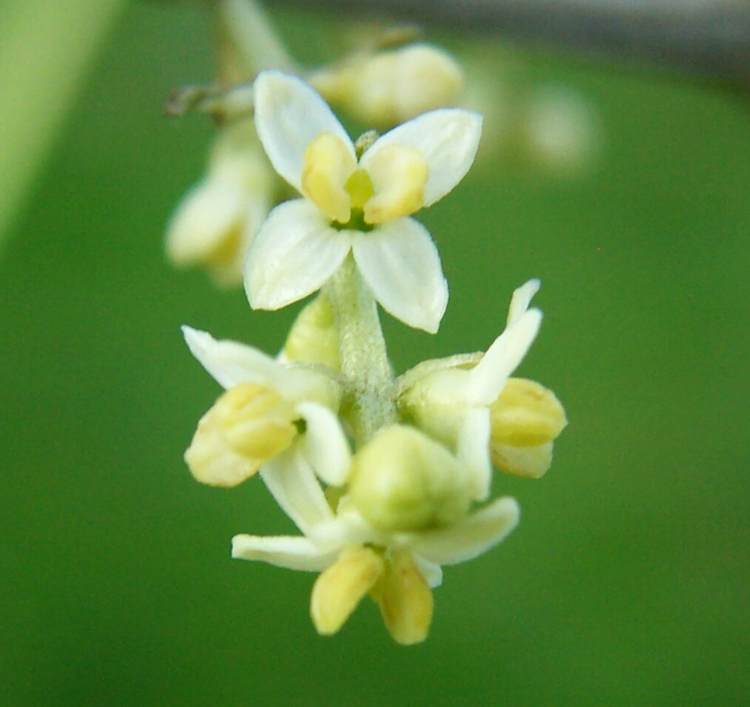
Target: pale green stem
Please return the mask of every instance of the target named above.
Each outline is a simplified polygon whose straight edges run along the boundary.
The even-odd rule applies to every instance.
[[[222,0],[220,7],[220,18],[222,37],[229,41],[243,66],[245,76],[235,77],[236,81],[247,80],[262,70],[271,68],[293,70],[295,63],[279,38],[264,10],[255,0]]]
[[[335,314],[339,337],[339,351],[341,372],[348,392],[352,425],[357,445],[364,444],[379,428],[396,421],[396,411],[394,401],[394,380],[387,353],[376,304],[369,289],[360,276],[353,258],[350,254],[326,287]]]
[[[47,0],[25,0],[0,6],[0,26],[2,33],[0,44],[0,85],[2,89],[2,107],[0,111],[0,134],[4,143],[0,152],[0,243],[17,214],[32,183],[87,75],[87,71],[104,39],[125,5],[125,0],[68,0],[64,3]]]

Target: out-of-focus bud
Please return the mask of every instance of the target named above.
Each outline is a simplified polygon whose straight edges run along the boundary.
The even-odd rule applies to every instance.
[[[600,144],[600,133],[596,114],[587,102],[573,91],[560,86],[547,86],[537,89],[528,97],[525,114],[525,133],[529,160],[550,171],[567,173],[583,171],[594,163]]]
[[[338,65],[322,69],[311,77],[311,83],[330,102],[342,107],[364,123],[377,128],[388,128],[433,109],[455,105],[464,89],[463,73],[454,59],[446,52],[432,45],[419,43],[397,49],[360,54]]]
[[[197,480],[210,485],[228,487],[234,486],[254,475],[262,464],[288,447],[298,432],[293,422],[295,416],[294,405],[273,389],[253,383],[245,383],[226,391],[200,420],[192,442],[185,454],[185,459],[193,475]]]
[[[327,296],[323,292],[301,311],[294,323],[287,338],[283,351],[284,358],[289,361],[311,364],[321,364],[338,371],[340,365],[339,356],[338,330],[336,326],[334,313]]]
[[[244,257],[254,236],[270,210],[275,183],[275,177],[261,148],[250,120],[224,127],[213,149],[207,176],[186,195],[175,211],[168,228],[166,247],[168,257],[176,266],[185,267],[203,265],[219,285],[234,286],[241,284]]]
[[[491,453],[493,463],[500,469],[519,476],[537,478],[543,475],[551,464],[553,443],[567,424],[564,408],[553,392],[536,382],[519,378],[510,378],[506,384],[501,394],[490,407],[491,431]]]
[[[414,428],[401,425],[393,425],[380,430],[354,457],[350,490],[351,499],[357,509],[377,529],[385,531],[412,531],[455,523],[465,515],[469,505],[470,491],[466,472],[447,449]]]

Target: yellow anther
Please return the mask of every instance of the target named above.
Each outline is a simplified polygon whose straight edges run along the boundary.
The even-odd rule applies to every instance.
[[[322,133],[309,144],[305,152],[302,176],[302,191],[310,199],[332,220],[346,224],[350,219],[351,197],[345,186],[350,176],[356,168],[356,161],[352,153],[341,138],[331,133]]]
[[[469,506],[469,491],[465,472],[448,450],[414,428],[401,425],[393,425],[380,430],[354,457],[350,495],[355,506],[374,527],[387,531],[410,531],[451,524],[463,517]]]
[[[237,386],[225,392],[199,422],[191,444],[184,457],[195,479],[207,484],[227,487],[236,485],[255,474],[262,463],[286,449],[291,443],[297,432],[293,423],[294,413],[292,405],[272,389],[256,384],[249,383]]]
[[[373,587],[383,572],[384,566],[383,559],[373,550],[363,547],[353,547],[342,552],[338,560],[318,577],[312,590],[310,610],[313,622],[318,632],[324,635],[330,635],[336,633],[349,617],[361,600]]]
[[[347,181],[345,186],[351,198],[351,207],[361,209],[365,204],[373,195],[374,191],[372,182],[367,172],[362,169],[356,169],[350,176]]]
[[[394,640],[403,645],[410,645],[424,641],[429,631],[433,610],[433,599],[432,592],[409,551],[397,550],[387,562],[385,572],[380,581],[375,595],[385,624]]]
[[[492,463],[499,469],[507,473],[520,477],[537,479],[542,477],[551,466],[553,454],[553,442],[531,447],[516,447],[491,443],[491,453]]]
[[[499,444],[517,447],[528,447],[542,445],[555,439],[562,431],[567,423],[565,412],[562,405],[553,392],[538,383],[531,380],[519,378],[511,378],[507,382],[500,396],[491,406],[491,432],[493,444]]]
[[[364,218],[367,223],[375,224],[387,222],[414,213],[424,205],[424,190],[428,176],[428,166],[423,156],[415,148],[392,144],[379,149],[377,153],[367,162],[367,168],[374,190],[374,195],[364,204]]]

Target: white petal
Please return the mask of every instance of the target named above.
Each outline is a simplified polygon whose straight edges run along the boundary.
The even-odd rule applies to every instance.
[[[368,233],[354,235],[352,244],[355,260],[362,275],[378,302],[392,315],[410,326],[433,333],[437,331],[447,304],[448,290],[437,250],[427,230],[414,219],[403,218],[381,226]]]
[[[411,543],[413,551],[438,564],[454,564],[469,560],[483,553],[502,540],[514,529],[519,520],[520,510],[517,501],[510,497],[502,497],[470,516],[460,524],[445,529],[430,531],[415,536]]]
[[[252,347],[229,340],[216,340],[208,333],[183,325],[182,330],[189,349],[211,376],[226,390],[241,383],[252,382],[270,384],[283,378],[285,369],[272,358]]]
[[[257,234],[249,252],[245,270],[245,287],[251,306],[255,309],[278,309],[298,300],[319,289],[339,267],[349,251],[350,237],[347,232],[340,232],[330,227],[324,215],[312,204],[304,200],[294,200],[280,205],[271,211],[268,218]]]
[[[210,256],[235,229],[239,228],[244,218],[247,194],[235,180],[206,179],[189,191],[178,206],[169,224],[166,245],[168,257],[177,265],[189,265]]]
[[[378,151],[389,144],[407,145],[416,149],[424,156],[428,166],[428,177],[424,194],[424,205],[428,206],[437,201],[454,188],[466,174],[474,160],[478,146],[481,133],[482,117],[478,114],[459,109],[438,109],[424,114],[390,131],[377,140],[363,156],[360,163],[366,169],[369,161],[374,158]]]
[[[335,561],[338,551],[324,551],[311,541],[305,537],[282,536],[263,537],[247,535],[235,535],[232,540],[232,557],[236,559],[257,560],[281,567],[294,570],[320,572]]]
[[[437,564],[429,561],[413,553],[413,557],[420,571],[431,588],[436,588],[442,584],[443,576],[442,568]]]
[[[348,442],[337,417],[327,407],[311,402],[298,404],[297,409],[307,423],[307,428],[301,443],[305,456],[317,474],[325,483],[336,486],[342,485],[347,482],[351,464],[351,454]]]
[[[501,334],[487,351],[477,366],[469,372],[469,382],[466,393],[468,398],[477,405],[489,405],[498,397],[508,378],[523,359],[537,334],[541,323],[542,315],[539,310],[533,309],[526,312],[511,326]]]
[[[528,309],[530,303],[534,295],[539,291],[541,284],[540,279],[531,279],[514,291],[511,299],[506,326],[508,327],[515,323]]]
[[[293,365],[288,367],[255,348],[230,340],[216,340],[206,332],[183,326],[182,330],[189,349],[211,376],[226,390],[242,383],[256,383],[273,388],[289,400],[311,400],[325,403],[337,409],[341,392],[340,386],[334,378],[328,376],[320,369],[312,369]]]
[[[467,469],[472,487],[472,499],[480,501],[486,499],[489,494],[492,470],[489,453],[491,428],[489,407],[480,407],[469,411],[459,431],[457,450],[458,461]]]
[[[294,444],[290,449],[266,463],[260,470],[260,474],[268,489],[282,509],[306,536],[316,525],[333,519],[333,515],[329,505],[311,467],[307,462],[299,449],[299,445]]]
[[[355,153],[352,143],[346,132],[323,99],[307,84],[295,77],[276,71],[263,71],[257,78],[254,84],[255,113],[254,118],[257,131],[266,153],[277,172],[300,192],[305,149],[321,133],[327,132],[341,137],[354,158]]]

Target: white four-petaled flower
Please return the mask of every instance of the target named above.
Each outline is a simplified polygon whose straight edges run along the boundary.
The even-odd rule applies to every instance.
[[[411,326],[435,333],[446,308],[448,293],[438,254],[427,230],[409,215],[438,201],[458,184],[474,161],[481,131],[481,116],[460,109],[436,109],[398,127],[376,140],[361,156],[330,108],[312,88],[297,78],[274,71],[261,72],[255,83],[255,122],[259,137],[276,171],[306,198],[284,203],[273,210],[252,244],[245,269],[245,284],[251,307],[274,310],[296,301],[322,287],[351,251],[359,270],[376,299],[389,313]]]

